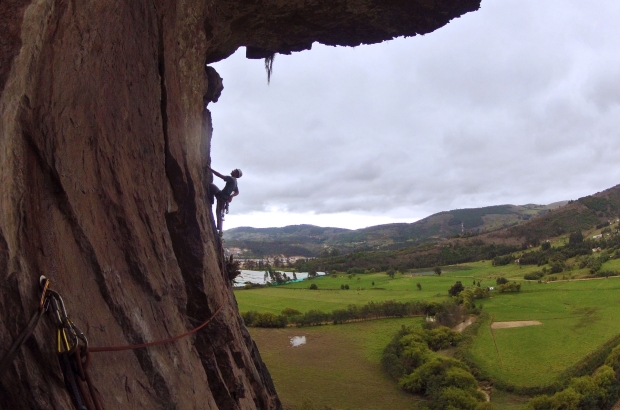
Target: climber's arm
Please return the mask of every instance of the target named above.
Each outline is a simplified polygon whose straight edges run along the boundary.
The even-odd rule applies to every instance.
[[[222,179],[224,179],[224,176],[218,172],[214,170],[209,166],[207,164],[207,168],[215,175]]]

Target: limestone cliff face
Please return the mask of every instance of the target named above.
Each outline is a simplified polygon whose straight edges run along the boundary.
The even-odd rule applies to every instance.
[[[127,352],[94,354],[90,371],[108,409],[277,409],[281,406],[269,375],[237,311],[234,295],[221,269],[220,251],[209,203],[204,198],[210,176],[203,167],[210,162],[211,121],[205,104],[218,99],[222,83],[216,71],[204,65],[229,56],[240,46],[248,47],[248,57],[260,58],[272,52],[285,53],[309,48],[314,40],[333,45],[353,45],[383,41],[397,36],[431,32],[455,17],[478,8],[479,0],[163,0],[147,1],[3,0],[0,6],[0,355],[4,353],[36,308],[39,295],[38,278],[43,273],[51,279],[52,287],[63,295],[70,315],[94,346],[140,343],[169,337],[189,330],[223,307],[212,323],[195,335],[164,346]],[[55,356],[55,332],[45,317],[1,381],[0,400],[4,409],[72,409]]]

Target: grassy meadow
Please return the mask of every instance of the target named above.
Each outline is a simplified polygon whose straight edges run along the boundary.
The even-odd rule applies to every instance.
[[[494,321],[539,320],[543,325],[491,330],[490,326],[482,327],[475,341],[472,352],[478,365],[492,376],[518,386],[530,386],[550,384],[565,370],[620,332],[620,278],[551,282],[546,284],[530,283],[524,284],[520,293],[494,297],[484,302],[484,310],[491,314]]]
[[[395,383],[381,369],[380,360],[382,351],[402,325],[421,323],[419,318],[389,319],[354,323],[341,326],[324,326],[299,328],[271,329],[250,328],[251,334],[258,346],[262,357],[268,367],[282,402],[287,409],[294,409],[300,407],[304,401],[309,401],[319,408],[326,406],[336,409],[416,409],[419,399],[399,389]],[[307,344],[296,347],[290,346],[290,338],[295,336],[305,336]]]
[[[491,293],[491,298],[475,301],[495,321],[539,320],[543,325],[492,330],[489,322],[481,327],[470,351],[477,366],[493,378],[519,387],[549,385],[565,371],[620,332],[620,278],[577,280],[587,274],[587,270],[574,270],[554,275],[559,280],[550,282],[523,281],[523,274],[539,269],[534,266],[521,268],[514,264],[494,268],[488,260],[455,267],[444,267],[442,276],[430,275],[428,269],[396,274],[393,279],[383,273],[329,276],[282,286],[235,291],[240,310],[279,313],[287,307],[304,312],[313,309],[328,311],[345,307],[350,304],[362,305],[372,301],[447,300],[447,289],[459,279],[466,287],[480,280],[482,286],[494,286],[496,277],[501,276],[522,283],[521,292],[509,294]],[[379,364],[381,352],[402,324],[421,323],[421,318],[389,319],[330,326],[277,329],[250,329],[263,358],[269,368],[278,391],[285,405],[293,409],[306,399],[337,409],[397,409],[416,408],[417,398],[400,391],[394,382],[383,373]],[[525,399],[499,391],[491,396],[498,409],[517,409]],[[308,344],[293,348],[289,343],[290,336],[307,336]],[[620,259],[604,263],[603,269],[620,270]],[[340,290],[341,284],[349,284],[350,290]],[[310,283],[316,283],[318,290],[309,290]]]

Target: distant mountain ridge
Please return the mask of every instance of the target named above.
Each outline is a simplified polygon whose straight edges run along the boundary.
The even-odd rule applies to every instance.
[[[588,235],[597,235],[620,228],[620,184],[601,192],[570,201],[565,205],[515,225],[466,237],[456,237],[393,250],[387,249],[370,250],[351,254],[331,255],[299,264],[295,267],[302,270],[315,269],[330,271],[348,271],[349,269],[385,271],[391,269],[402,271],[415,268],[426,268],[486,260],[535,247],[547,240],[558,243],[558,239],[566,240],[570,233],[578,231]]]
[[[308,225],[293,225],[280,228],[262,228],[240,227],[224,231],[225,246],[241,256],[258,258],[270,255],[299,256],[323,256],[365,250],[391,250],[419,245],[423,243],[436,241],[459,235],[465,236],[498,230],[506,227],[515,226],[566,205],[568,200],[547,205],[500,205],[478,208],[462,209],[440,212],[413,223],[399,223],[379,225],[356,230]]]

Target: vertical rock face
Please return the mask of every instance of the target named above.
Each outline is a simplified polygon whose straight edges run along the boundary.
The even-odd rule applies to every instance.
[[[0,4],[0,275],[0,356],[4,353],[36,309],[39,297],[38,278],[43,274],[50,278],[52,287],[63,295],[69,314],[94,346],[142,343],[181,334],[198,325],[222,307],[211,323],[197,334],[163,346],[124,352],[93,354],[90,373],[107,409],[149,408],[156,409],[276,409],[281,407],[271,380],[255,346],[239,316],[234,296],[221,268],[221,252],[205,190],[210,178],[204,166],[210,162],[211,120],[206,104],[217,99],[222,88],[220,76],[204,64],[224,58],[241,46],[247,46],[249,57],[307,49],[315,40],[334,45],[353,45],[432,31],[457,16],[477,8],[478,1],[446,0],[372,0],[344,1],[281,0],[247,1],[172,0],[144,1],[4,0]],[[72,409],[55,356],[55,329],[45,317],[1,380],[0,397],[2,407],[18,409]]]

